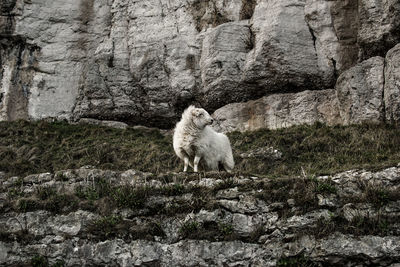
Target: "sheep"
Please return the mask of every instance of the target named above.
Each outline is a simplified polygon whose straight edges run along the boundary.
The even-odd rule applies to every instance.
[[[181,120],[175,126],[173,138],[173,144],[174,150],[177,156],[184,161],[184,172],[186,172],[189,164],[194,170],[194,172],[198,172],[198,165],[201,159],[204,162],[206,167],[211,170],[218,170],[220,162],[227,172],[231,172],[234,167],[234,161],[231,147],[229,139],[225,134],[214,131],[210,126],[213,122],[213,119],[206,110],[191,105],[183,112]],[[194,159],[192,165],[190,160]]]

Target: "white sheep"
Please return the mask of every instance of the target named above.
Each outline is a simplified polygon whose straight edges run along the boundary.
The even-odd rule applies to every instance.
[[[206,166],[211,170],[218,170],[220,162],[226,171],[230,172],[234,167],[234,161],[231,146],[228,138],[225,134],[215,132],[209,125],[213,124],[213,119],[206,110],[192,106],[190,106],[183,112],[181,120],[176,125],[173,137],[173,147],[178,157],[184,161],[184,172],[186,172],[189,164],[194,170],[194,172],[198,172],[198,165],[201,159],[203,160]],[[193,165],[189,162],[194,158]]]

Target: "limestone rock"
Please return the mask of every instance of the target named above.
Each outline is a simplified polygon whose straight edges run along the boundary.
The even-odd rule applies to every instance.
[[[328,75],[333,75],[336,81],[338,75],[356,63],[358,58],[357,32],[358,10],[356,1],[340,1],[318,0],[307,0],[305,6],[305,18],[314,39],[314,44],[318,58],[319,67]]]
[[[340,253],[347,256],[350,262],[351,262],[353,258],[353,266],[355,262],[358,255],[368,255],[373,258],[379,258],[388,253],[392,253],[393,250],[399,249],[399,243],[392,241],[398,240],[398,236],[393,239],[389,237],[383,237],[367,236],[359,238],[360,239],[346,236],[341,234],[339,234],[329,239],[321,240],[317,249],[313,251],[312,255],[318,257],[326,254],[333,255],[340,250]],[[345,262],[332,258],[332,263],[340,264]]]
[[[339,75],[344,71],[353,66],[357,63],[375,56],[379,56],[384,57],[387,51],[400,42],[399,22],[400,14],[400,4],[395,0],[378,1],[374,0],[346,1],[314,0],[307,0],[305,7],[305,18],[314,37],[315,46],[318,56],[320,68],[325,70],[334,69],[335,75]]]
[[[397,192],[400,188],[400,167],[394,167],[375,172],[360,170],[353,170],[330,176],[315,177],[315,181],[310,182],[303,178],[294,178],[289,182],[311,185],[330,182],[336,193],[315,192],[314,199],[301,204],[292,197],[299,194],[290,191],[286,192],[287,203],[269,203],[266,183],[272,183],[281,188],[280,178],[242,177],[232,174],[229,183],[212,177],[213,173],[194,176],[170,173],[165,175],[175,176],[178,182],[170,183],[163,178],[133,170],[123,172],[103,170],[86,167],[79,169],[30,175],[22,179],[10,178],[0,186],[0,202],[8,205],[0,205],[0,265],[28,265],[34,257],[40,256],[52,266],[60,261],[67,265],[95,265],[132,266],[136,265],[179,266],[213,265],[218,266],[274,266],[287,260],[293,261],[306,259],[309,264],[361,266],[371,264],[378,266],[387,266],[398,261],[400,254],[399,222],[400,208]],[[57,192],[74,197],[75,191],[63,190],[75,184],[94,190],[106,185],[106,180],[113,186],[127,186],[131,189],[149,189],[144,206],[127,206],[123,208],[117,206],[105,214],[100,214],[96,204],[105,205],[104,199],[78,199],[92,204],[89,211],[80,209],[67,212],[60,210],[47,211],[40,207],[31,207],[33,211],[13,210],[10,202],[17,196],[7,196],[7,192],[19,190],[24,191],[23,198],[33,197],[35,192],[24,189],[52,186]],[[375,207],[366,188],[380,188],[388,200],[380,207]],[[115,187],[115,192],[124,201],[134,196],[136,191],[120,191]],[[171,185],[179,185],[183,194],[168,194],[164,189]],[[320,207],[322,197],[335,197],[335,205],[322,204],[330,209]],[[181,229],[187,223],[193,223],[188,232],[191,238],[185,238]],[[149,224],[157,229],[136,236],[135,231],[146,229]],[[208,182],[209,180],[222,181],[224,185]],[[265,192],[260,199],[260,186]],[[175,208],[175,212],[171,209],[165,212],[166,207]],[[199,208],[194,205],[205,205]],[[364,219],[353,222],[357,218]]]
[[[240,154],[240,157],[245,158],[260,158],[274,160],[278,160],[282,158],[282,153],[276,149],[275,149],[272,147],[262,147]]]
[[[37,62],[36,58],[39,53],[39,49],[36,45],[26,44],[23,39],[17,37],[7,38],[5,39],[0,37],[0,64],[1,70],[0,77],[0,120],[8,120],[27,119],[29,118],[28,109],[28,105],[30,97],[30,90],[34,83],[33,79],[38,62]]]
[[[396,0],[385,0],[381,1],[377,0],[360,0],[358,2],[359,20],[360,18],[358,33],[357,37],[360,48],[360,60],[368,59],[373,56],[380,56],[384,57],[387,51],[400,42],[400,3]]]
[[[327,72],[319,69],[317,55],[314,47],[313,38],[304,19],[304,1],[260,1],[255,8],[252,20],[252,31],[255,37],[253,50],[249,54],[244,68],[245,80],[249,85],[256,84],[261,87],[253,89],[253,94],[260,95],[260,88],[265,91],[269,92],[298,90],[331,88],[334,82],[332,78],[332,72]]]
[[[171,128],[183,109],[190,103],[197,102],[212,110],[229,103],[254,99],[270,92],[328,88],[334,84],[332,69],[327,70],[318,64],[319,59],[315,52],[312,36],[304,20],[304,1],[258,1],[228,1],[218,0],[196,1],[157,1],[97,0],[85,2],[55,0],[49,4],[43,0],[35,1],[9,0],[1,4],[0,29],[2,36],[0,111],[1,120],[12,120],[20,118],[40,119],[49,117],[72,120],[83,118],[118,121],[127,123]]]
[[[385,61],[385,75],[384,98],[385,106],[386,122],[393,123],[400,124],[400,43],[392,49],[387,53]]]
[[[100,120],[84,118],[79,119],[79,123],[85,124],[89,124],[105,126],[115,128],[121,129],[125,129],[129,126],[126,123],[115,121]]]
[[[380,57],[375,57],[360,63],[346,71],[339,77],[336,85],[340,114],[344,124],[349,125],[347,124],[366,122],[381,122],[384,118],[383,111],[384,106],[383,99],[384,73],[384,59]]]
[[[57,118],[76,122],[83,118],[105,121],[118,121],[128,124],[172,128],[185,107],[192,103],[203,106],[211,112],[228,104],[253,100],[275,93],[273,102],[279,102],[282,93],[291,93],[309,90],[323,90],[326,98],[332,98],[328,88],[333,88],[338,76],[356,64],[375,56],[385,56],[386,52],[400,41],[400,8],[397,0],[332,1],[328,0],[234,0],[230,1],[222,0],[151,0],[139,1],[117,0],[94,0],[86,1],[64,0],[45,1],[3,0],[0,5],[0,120]],[[257,127],[284,127],[297,121],[332,121],[306,112],[303,117],[287,118],[298,113],[294,110],[270,123],[257,114]],[[304,101],[302,94],[296,94],[291,101]],[[327,104],[325,109],[330,110],[332,105]],[[320,100],[322,93],[315,93]]]
[[[246,63],[247,53],[251,50],[253,45],[252,35],[250,27],[247,23],[241,23],[231,22],[219,26],[206,32],[203,42],[200,64],[202,83],[203,87],[201,91],[208,106],[217,107],[232,102],[236,102],[249,97],[247,90],[241,84],[243,81],[243,68]]]
[[[337,105],[335,90],[329,89],[318,91],[306,91],[298,93],[270,95],[257,100],[240,103],[229,104],[215,111],[213,115],[216,121],[213,127],[220,131],[226,132],[254,130],[262,128],[274,129],[284,127],[301,124],[311,124],[317,122],[322,122],[331,125],[340,123]]]

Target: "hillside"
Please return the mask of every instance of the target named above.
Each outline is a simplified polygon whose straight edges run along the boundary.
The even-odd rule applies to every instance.
[[[229,134],[237,164],[234,173],[217,172],[181,173],[182,165],[173,153],[170,133],[152,129],[130,128],[125,130],[89,125],[71,125],[61,122],[33,122],[0,122],[0,174],[2,183],[0,195],[0,264],[17,266],[68,266],[72,265],[151,266],[207,266],[211,265],[226,266],[250,265],[263,266],[294,266],[361,265],[387,266],[400,260],[399,234],[400,174],[399,129],[391,126],[371,124],[330,127],[320,124],[282,129]]]
[[[394,0],[88,0],[0,0],[0,265],[13,266],[346,266],[397,266],[400,261],[400,96],[400,0]],[[213,128],[229,135],[236,165],[233,173],[213,172],[182,173],[183,165],[173,151],[171,130],[189,105],[203,108],[214,117]]]
[[[16,122],[0,122],[0,169],[7,175],[26,175],[34,173],[47,172],[77,168],[88,165],[103,169],[120,170],[134,169],[157,174],[173,171],[181,171],[183,165],[175,155],[172,146],[172,131],[167,132],[155,129],[137,128],[119,129],[83,124],[73,125],[63,122],[34,122],[18,121]],[[232,145],[236,164],[235,172],[274,177],[298,176],[302,170],[311,175],[331,174],[355,168],[378,169],[395,165],[400,162],[400,129],[390,125],[378,124],[370,124],[329,127],[318,123],[310,126],[305,125],[276,130],[261,130],[241,133],[235,132],[228,134]]]

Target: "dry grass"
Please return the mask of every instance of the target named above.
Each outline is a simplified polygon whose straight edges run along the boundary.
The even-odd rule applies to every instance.
[[[130,129],[124,130],[88,125],[71,125],[64,122],[49,123],[44,121],[32,123],[24,121],[16,122],[0,122],[0,171],[4,171],[9,175],[24,175],[43,172],[52,172],[63,169],[77,168],[86,165],[90,165],[105,169],[119,170],[134,169],[158,173],[165,170],[176,171],[180,167],[178,158],[174,156],[170,137],[166,137],[156,130],[140,130]]]
[[[297,126],[278,130],[262,130],[244,133],[235,132],[229,135],[234,149],[236,164],[235,169],[244,172],[266,175],[273,177],[292,176],[297,176],[302,173],[302,167],[306,173],[316,175],[333,174],[344,170],[364,168],[374,170],[397,165],[400,161],[400,129],[393,126],[372,124],[329,127],[321,124]],[[272,146],[282,152],[283,156],[279,161],[256,159],[240,159],[239,154],[249,150],[264,146],[268,147]]]
[[[16,122],[0,122],[0,171],[4,171],[7,176],[23,176],[29,174],[45,172],[53,172],[58,170],[76,168],[87,165],[91,165],[98,168],[116,170],[134,169],[159,174],[171,171],[182,171],[182,162],[175,156],[172,146],[172,137],[162,135],[158,130],[133,129],[129,128],[125,130],[89,125],[71,125],[64,122],[49,123],[44,121],[32,123],[24,121]],[[229,134],[236,162],[235,171],[239,173],[248,173],[271,177],[291,177],[300,175],[303,167],[305,172],[311,175],[331,174],[342,171],[356,168],[377,169],[396,165],[400,160],[400,129],[386,125],[367,124],[363,125],[329,127],[321,124],[316,124],[311,126],[306,125],[277,130],[262,130],[244,133],[237,132]],[[272,146],[282,152],[283,156],[281,160],[266,160],[262,158],[240,158],[240,154],[256,148]]]

